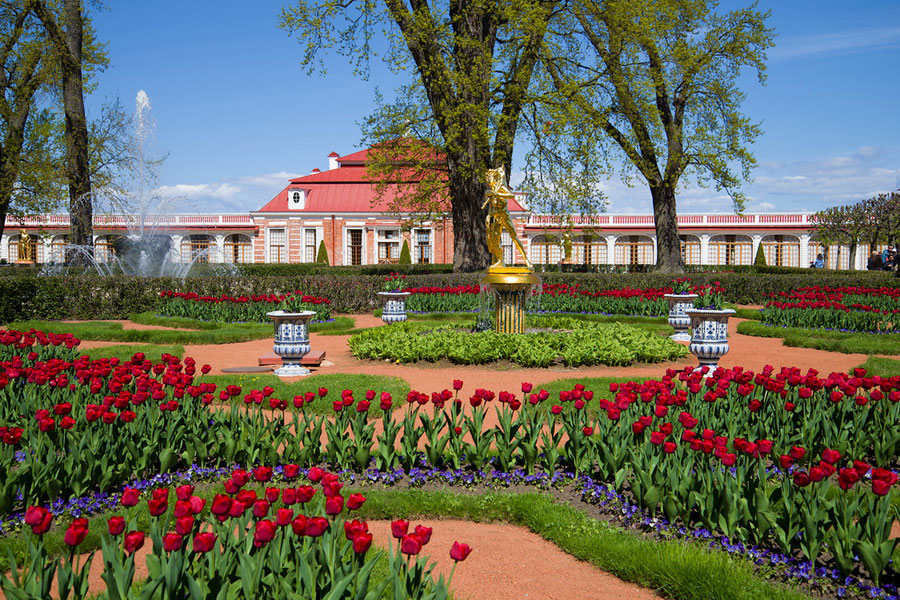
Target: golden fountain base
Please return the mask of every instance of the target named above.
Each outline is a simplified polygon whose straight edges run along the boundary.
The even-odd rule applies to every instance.
[[[532,286],[540,283],[540,278],[530,269],[526,267],[502,267],[489,267],[487,274],[479,283],[489,286],[495,295],[495,332],[500,333],[525,333],[525,307],[527,299],[527,292]]]

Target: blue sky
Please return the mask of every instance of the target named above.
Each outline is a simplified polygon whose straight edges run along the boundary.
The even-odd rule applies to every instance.
[[[94,112],[104,100],[117,96],[129,109],[139,88],[150,96],[157,125],[156,148],[169,155],[160,173],[160,192],[176,200],[179,211],[243,212],[261,207],[294,176],[327,167],[327,153],[349,154],[360,147],[359,121],[373,109],[375,85],[388,95],[401,81],[377,62],[368,82],[354,77],[344,57],[329,55],[328,74],[307,76],[299,67],[302,46],[276,26],[283,2],[264,0],[156,0],[149,2],[110,0],[93,18],[99,38],[106,41],[111,66],[98,76],[98,88],[87,103]],[[769,53],[768,84],[760,87],[752,76],[744,78],[745,114],[762,123],[765,132],[753,147],[759,166],[743,189],[751,198],[747,210],[814,210],[900,188],[900,2],[893,0],[853,2],[830,0],[765,0],[759,6],[773,12],[769,22],[777,31],[776,46]],[[641,184],[629,189],[614,174],[604,186],[613,213],[650,211],[649,194]],[[723,194],[689,184],[679,194],[679,211],[731,211],[731,201]],[[746,6],[744,1],[723,0],[722,9]]]

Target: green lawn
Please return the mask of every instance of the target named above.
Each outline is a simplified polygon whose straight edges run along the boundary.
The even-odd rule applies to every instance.
[[[900,334],[868,334],[810,329],[767,326],[755,321],[746,321],[738,325],[737,331],[741,334],[762,337],[783,338],[786,346],[811,348],[846,353],[879,354],[893,354],[900,355]]]
[[[184,346],[180,345],[161,345],[139,344],[124,344],[122,345],[114,345],[97,348],[87,349],[81,349],[78,355],[86,355],[93,360],[104,358],[117,358],[124,362],[130,360],[135,353],[142,352],[145,354],[145,358],[155,362],[159,361],[162,354],[166,353],[177,356],[183,357],[185,353]]]
[[[886,377],[900,376],[900,360],[882,357],[871,356],[860,367],[865,368],[870,375],[876,375]]]

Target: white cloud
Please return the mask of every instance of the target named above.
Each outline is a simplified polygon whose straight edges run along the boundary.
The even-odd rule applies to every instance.
[[[900,48],[900,28],[896,27],[884,28],[857,29],[818,35],[787,37],[768,53],[772,59],[784,59],[799,58],[827,54],[846,54],[878,49]]]
[[[289,180],[298,176],[298,173],[281,172],[241,176],[208,183],[184,183],[161,186],[154,191],[156,195],[176,206],[180,212],[244,212],[258,209],[265,204],[287,184]]]

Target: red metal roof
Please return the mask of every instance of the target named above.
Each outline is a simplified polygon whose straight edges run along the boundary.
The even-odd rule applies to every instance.
[[[329,213],[376,212],[387,212],[394,195],[390,190],[381,199],[376,201],[375,185],[366,178],[366,166],[362,162],[369,151],[367,149],[338,159],[342,164],[337,168],[300,177],[290,180],[290,184],[258,211],[263,212]],[[288,192],[294,189],[306,189],[306,201],[303,209],[289,209]],[[525,211],[520,203],[513,199],[508,202],[508,211]],[[343,164],[346,158],[350,165]]]

